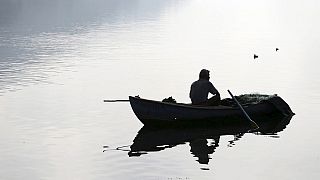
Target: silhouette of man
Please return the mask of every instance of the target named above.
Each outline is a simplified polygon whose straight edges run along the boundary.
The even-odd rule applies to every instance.
[[[192,104],[197,105],[211,106],[215,105],[219,105],[221,99],[220,98],[220,94],[218,91],[209,80],[210,78],[210,73],[208,70],[204,69],[203,68],[200,72],[199,76],[199,80],[196,81],[192,83],[189,96],[192,102]],[[209,92],[214,96],[210,98],[209,100],[208,97]]]

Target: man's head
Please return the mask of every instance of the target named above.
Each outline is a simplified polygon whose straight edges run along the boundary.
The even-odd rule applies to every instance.
[[[209,70],[203,69],[200,71],[199,78],[199,79],[203,79],[208,80],[210,79],[210,73],[209,75],[210,71]]]

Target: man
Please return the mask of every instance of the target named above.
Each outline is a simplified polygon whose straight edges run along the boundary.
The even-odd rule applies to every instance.
[[[199,80],[196,81],[192,83],[189,96],[191,98],[192,104],[197,105],[202,105],[206,106],[219,105],[221,99],[220,98],[220,94],[210,81],[209,82],[210,76],[209,71],[205,69],[202,69],[200,72],[199,76]],[[214,96],[210,98],[209,100],[208,97],[209,92]]]

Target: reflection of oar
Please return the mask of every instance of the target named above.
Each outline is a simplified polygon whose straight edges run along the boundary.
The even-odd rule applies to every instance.
[[[259,127],[249,116],[246,112],[242,106],[238,101],[232,94],[228,89],[228,92],[232,98],[236,103],[246,117],[247,119],[248,120],[249,120],[251,125],[254,129],[258,129]]]
[[[105,100],[102,102],[129,102],[129,100],[124,99],[122,100]]]

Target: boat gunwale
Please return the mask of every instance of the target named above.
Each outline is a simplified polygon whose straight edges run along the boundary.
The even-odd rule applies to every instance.
[[[181,103],[175,103],[165,102],[154,100],[146,99],[138,97],[130,96],[129,95],[129,99],[131,103],[131,99],[137,100],[139,101],[143,101],[151,103],[155,103],[160,104],[178,107],[188,108],[193,109],[212,110],[238,110],[239,108],[235,106],[225,106],[221,105],[217,106],[206,106],[196,105]],[[261,102],[259,103],[247,105],[243,105],[243,107],[247,108],[248,107],[257,105],[262,104]]]

